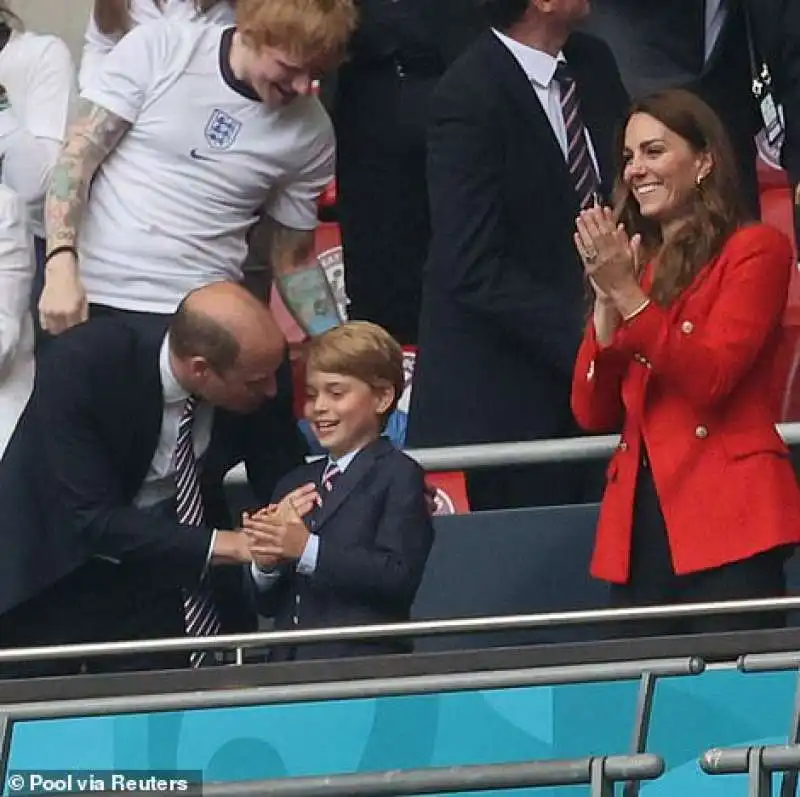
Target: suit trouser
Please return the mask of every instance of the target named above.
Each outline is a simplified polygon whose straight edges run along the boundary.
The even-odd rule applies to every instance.
[[[800,251],[800,179],[797,183],[792,183],[792,188],[794,204],[795,236],[795,241],[798,251]]]
[[[785,552],[777,548],[739,561],[687,575],[678,575],[674,572],[665,523],[650,469],[645,460],[639,470],[635,496],[630,575],[628,584],[611,586],[611,602],[614,607],[770,598],[783,596],[787,592],[784,569]],[[786,614],[779,612],[753,612],[727,615],[704,615],[695,617],[644,621],[619,625],[617,636],[656,636],[676,634],[713,633],[783,627],[786,622]]]
[[[139,334],[145,336],[161,337],[165,335],[172,316],[168,314],[125,310],[97,304],[91,304],[90,309],[91,318],[110,316],[121,319]]]
[[[94,643],[184,636],[184,619],[182,594],[179,585],[157,583],[140,564],[116,564],[100,559],[93,559],[31,599],[0,616],[0,645],[5,648]],[[75,674],[81,672],[121,672],[139,670],[179,668],[188,666],[187,654],[181,653],[146,653],[120,656],[20,662],[0,664],[0,677],[30,677]]]
[[[427,256],[430,234],[425,164],[426,156],[425,137],[430,97],[438,79],[435,75],[399,75],[389,66],[374,67],[352,64],[341,69],[333,118],[337,135],[337,214],[341,229],[347,294],[350,300],[349,318],[374,322],[384,327],[403,344],[416,344],[421,295],[422,270]]]
[[[34,237],[34,259],[35,265],[33,281],[30,299],[30,310],[33,320],[35,336],[37,344],[46,337],[41,328],[38,309],[38,305],[44,285],[45,265],[46,243],[44,239],[38,237]]]
[[[470,508],[474,511],[496,510],[529,507],[555,506],[598,502],[602,491],[606,464],[602,462],[587,461],[583,462],[558,462],[512,466],[467,471],[466,476]]]
[[[471,509],[475,511],[596,503],[600,500],[605,483],[605,474],[607,463],[601,460],[555,461],[466,471],[468,495]],[[583,433],[573,421],[550,434],[549,438],[570,437],[580,437]]]

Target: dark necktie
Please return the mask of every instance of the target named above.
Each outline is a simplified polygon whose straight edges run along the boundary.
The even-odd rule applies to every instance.
[[[599,188],[599,180],[589,152],[586,130],[582,117],[576,83],[566,63],[562,61],[558,63],[555,74],[555,79],[560,86],[561,107],[565,124],[567,143],[566,161],[579,202],[580,209],[584,209],[590,205]]]
[[[201,526],[205,521],[200,486],[200,480],[193,442],[192,432],[197,399],[191,395],[186,402],[182,417],[179,423],[177,443],[175,451],[177,519],[179,523],[191,526]],[[187,636],[209,636],[217,634],[220,629],[220,621],[207,577],[204,576],[199,585],[192,591],[184,590],[184,606]],[[193,667],[200,666],[205,654],[201,652],[191,653],[190,660]]]

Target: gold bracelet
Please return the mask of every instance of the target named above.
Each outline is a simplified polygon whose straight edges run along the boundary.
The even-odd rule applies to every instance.
[[[650,305],[651,301],[648,297],[635,309],[630,313],[623,316],[623,321],[627,322],[631,320],[640,314]]]

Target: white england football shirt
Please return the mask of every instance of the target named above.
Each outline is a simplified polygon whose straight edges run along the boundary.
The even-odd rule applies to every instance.
[[[316,97],[301,97],[282,107],[269,107],[231,73],[228,57],[234,29],[196,23],[163,21],[139,26],[128,34],[108,56],[84,98],[129,121],[133,125],[96,174],[79,239],[80,271],[90,302],[131,310],[170,313],[189,291],[218,280],[241,280],[247,233],[262,206],[278,222],[294,229],[314,229],[317,223],[316,198],[334,175],[334,136],[330,120]]]

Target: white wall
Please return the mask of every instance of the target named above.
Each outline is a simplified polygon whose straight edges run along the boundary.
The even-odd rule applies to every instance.
[[[63,38],[67,43],[77,63],[80,54],[83,34],[92,0],[10,0],[9,5],[20,17],[29,29],[44,33],[53,33]]]

